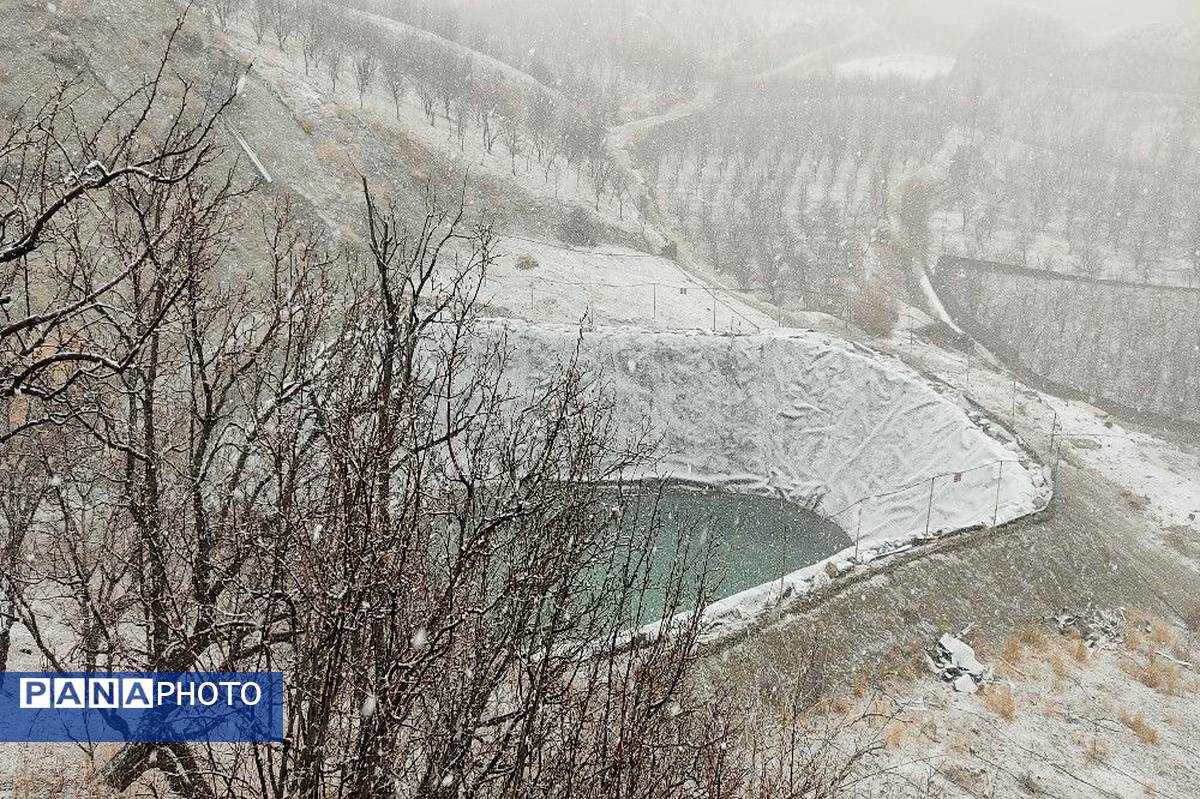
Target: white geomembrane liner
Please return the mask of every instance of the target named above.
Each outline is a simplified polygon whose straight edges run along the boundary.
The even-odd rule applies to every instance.
[[[836,521],[858,545],[830,560],[840,571],[911,543],[917,538],[978,525],[1002,524],[1044,507],[1051,491],[1040,467],[1031,463],[1013,440],[1001,441],[984,431],[965,410],[898,361],[825,334],[788,330],[733,336],[606,327],[581,333],[578,328],[496,320],[483,327],[505,333],[513,353],[508,378],[515,389],[538,382],[568,361],[578,342],[582,364],[601,368],[615,395],[617,423],[632,429],[648,420],[662,439],[655,474],[752,494],[782,497]],[[826,572],[815,565],[718,602],[705,611],[717,627],[749,618],[780,597],[805,591]]]

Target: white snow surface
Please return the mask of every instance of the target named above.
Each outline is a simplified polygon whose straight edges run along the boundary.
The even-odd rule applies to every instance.
[[[923,53],[891,53],[891,54],[847,60],[836,65],[835,72],[841,77],[886,78],[895,77],[907,79],[914,82],[923,83],[948,74],[953,70],[956,61],[953,57]]]
[[[578,325],[584,319],[599,325],[631,325],[656,329],[699,328],[733,332],[752,332],[778,326],[777,321],[744,301],[739,292],[715,288],[686,272],[675,261],[622,247],[574,248],[526,239],[512,238],[500,241],[496,261],[489,269],[482,294],[484,302],[500,314],[536,321]],[[521,256],[533,258],[537,267],[523,270],[517,263]]]
[[[934,390],[922,377],[898,361],[828,335],[796,330],[771,330],[749,336],[715,335],[701,331],[656,332],[632,328],[599,328],[579,334],[579,327],[494,320],[495,335],[505,334],[513,353],[508,378],[515,391],[534,385],[566,364],[579,341],[581,363],[601,370],[614,395],[617,424],[631,430],[648,421],[662,438],[654,475],[690,481],[737,492],[782,497],[836,521],[858,544],[828,561],[719,602],[706,610],[710,619],[749,618],[782,597],[806,591],[831,568],[837,573],[912,545],[916,540],[976,525],[1002,524],[1044,507],[1050,492],[1040,467],[1031,464],[1014,441],[993,437],[961,407]]]

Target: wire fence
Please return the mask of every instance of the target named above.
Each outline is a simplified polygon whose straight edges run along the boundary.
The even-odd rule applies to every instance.
[[[876,550],[870,559],[932,540],[948,533],[977,526],[997,527],[1051,507],[1059,475],[1063,444],[1078,439],[1137,439],[1123,432],[1100,432],[1065,428],[1057,408],[1039,393],[1033,395],[1042,413],[1017,414],[1018,383],[1013,376],[1009,418],[998,412],[988,414],[993,423],[1003,423],[1027,457],[1000,458],[958,470],[945,471],[865,495],[822,515],[836,524],[850,538],[856,562],[868,550]],[[786,530],[780,542],[779,582],[806,564],[788,565],[789,552],[802,549]],[[1028,505],[1028,490],[1032,484],[1035,505]],[[1017,436],[1018,422],[1027,435]]]
[[[781,292],[776,300],[754,298],[755,288],[732,288],[695,282],[671,281],[648,281],[620,282],[600,280],[574,280],[532,275],[526,281],[527,306],[508,309],[532,321],[545,321],[546,303],[574,299],[581,308],[583,318],[599,322],[639,323],[654,328],[677,329],[704,329],[732,335],[753,335],[769,330],[796,326],[790,318],[792,314],[820,312],[842,320],[844,332],[849,333],[855,328],[855,306],[861,293],[800,289]],[[577,290],[574,296],[557,289]]]
[[[852,285],[844,290],[759,284],[732,287],[718,284],[712,279],[690,275],[671,258],[647,252],[579,247],[522,235],[506,234],[501,238],[499,254],[517,263],[517,269],[505,281],[518,287],[515,293],[526,293],[529,304],[520,303],[508,309],[533,321],[546,321],[546,302],[568,298],[555,288],[580,289],[570,299],[583,295],[582,317],[598,321],[634,322],[670,329],[703,329],[735,335],[760,333],[764,330],[788,326],[788,314],[820,311],[842,319],[847,333],[854,327],[855,305],[862,292]],[[574,279],[547,276],[542,267],[522,268],[519,261],[530,254],[515,242],[607,260],[641,259],[658,262],[665,269],[678,271],[678,278],[618,280],[608,279]],[[908,302],[902,297],[888,294],[895,302]]]
[[[862,497],[828,516],[854,539],[856,559],[864,540],[878,540],[880,535],[915,533],[927,539],[947,530],[988,523],[993,527],[1000,524],[1005,484],[1005,468],[1007,464],[1011,487],[1018,488],[1028,477],[1019,459],[998,459],[958,471],[944,472],[892,489]],[[896,522],[897,515],[906,516],[917,525],[913,529],[897,531],[887,529]],[[910,510],[924,507],[922,528]],[[990,497],[990,513],[979,514],[987,509],[980,499],[985,496]],[[1028,508],[1017,508],[1019,516]],[[1008,505],[1014,501],[1010,495]]]

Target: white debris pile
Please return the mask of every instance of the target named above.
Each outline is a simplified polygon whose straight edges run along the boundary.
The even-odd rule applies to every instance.
[[[1125,621],[1124,608],[1118,608],[1114,610],[1090,608],[1085,613],[1078,615],[1072,614],[1064,610],[1057,615],[1048,619],[1057,629],[1060,634],[1066,635],[1070,633],[1077,633],[1089,647],[1094,648],[1103,644],[1120,642]]]
[[[976,693],[979,685],[991,678],[991,668],[981,663],[976,657],[973,648],[956,636],[946,633],[927,652],[931,665],[943,680],[951,684],[956,691],[964,693]]]

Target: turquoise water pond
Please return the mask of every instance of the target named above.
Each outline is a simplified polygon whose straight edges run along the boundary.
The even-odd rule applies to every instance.
[[[692,558],[711,541],[714,549],[715,584],[713,598],[722,598],[768,582],[833,555],[852,544],[850,537],[837,525],[800,506],[778,499],[668,483],[663,487],[658,509],[658,536],[652,562],[652,573],[660,584],[667,579],[680,542],[689,545]],[[627,487],[623,489],[632,512],[627,517],[630,524],[646,525],[648,506],[658,487],[644,486]],[[649,599],[653,610],[661,612],[663,598],[661,592]]]

